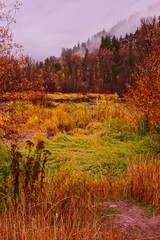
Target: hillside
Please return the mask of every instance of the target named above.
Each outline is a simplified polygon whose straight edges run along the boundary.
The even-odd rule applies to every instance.
[[[119,22],[109,29],[108,30],[104,29],[95,34],[91,37],[85,42],[79,43],[73,47],[73,53],[77,53],[84,54],[86,49],[87,48],[90,52],[94,51],[98,48],[99,48],[101,42],[101,38],[107,36],[105,35],[110,35],[112,38],[114,35],[119,38],[120,37],[124,38],[126,34],[135,33],[135,30],[136,32],[137,28],[140,28],[140,19],[143,18],[148,18],[155,16],[159,16],[160,3],[156,3],[158,4],[151,5],[148,9],[144,7],[143,11],[139,12],[132,14],[128,19],[124,19],[119,21]]]

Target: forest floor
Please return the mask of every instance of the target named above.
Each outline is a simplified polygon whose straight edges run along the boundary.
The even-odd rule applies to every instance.
[[[160,214],[156,214],[153,212],[149,214],[149,212],[143,207],[135,205],[130,202],[120,201],[114,201],[112,202],[102,202],[94,206],[101,215],[99,221],[104,224],[109,222],[114,225],[114,228],[119,231],[117,232],[122,232],[127,240],[143,240],[141,239],[149,240],[153,239],[156,240],[160,239]]]

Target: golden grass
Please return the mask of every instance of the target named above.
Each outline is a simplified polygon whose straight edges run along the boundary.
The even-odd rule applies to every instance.
[[[78,128],[86,129],[89,124],[97,122],[106,122],[116,118],[118,119],[135,131],[137,131],[137,121],[139,120],[140,116],[133,107],[129,108],[123,105],[116,104],[112,105],[107,105],[101,101],[96,104],[92,105],[88,104],[76,104],[64,103],[56,106],[52,108],[48,108],[44,106],[40,105],[35,105],[21,101],[17,102],[18,103],[8,105],[5,110],[5,114],[0,114],[1,136],[9,134],[7,129],[11,128],[16,130],[16,132],[21,132],[21,133],[30,131],[41,132],[46,134],[46,136],[53,136],[60,131],[65,132],[72,131]]]
[[[160,203],[160,163],[153,161],[148,164],[146,163],[134,164],[129,168],[125,177],[111,178],[104,176],[97,179],[91,176],[83,175],[75,176],[68,172],[61,171],[53,178],[50,176],[47,181],[44,190],[38,194],[36,202],[25,205],[25,200],[22,195],[16,210],[11,204],[9,210],[4,209],[0,216],[0,239],[3,240],[22,240],[20,239],[29,240],[47,239],[64,240],[80,240],[82,239],[87,240],[91,239],[96,240],[107,239],[111,240],[116,239],[126,239],[126,236],[116,230],[113,219],[106,215],[100,215],[95,208],[95,204],[113,199],[134,199],[146,203],[151,203],[156,207],[158,207]]]
[[[121,102],[122,99],[120,99],[117,93],[113,94],[109,94],[91,93],[84,93],[86,94],[80,93],[62,93],[58,92],[52,93],[53,94],[47,93],[47,94],[43,92],[25,91],[26,92],[14,93],[6,93],[1,97],[5,100],[28,100],[34,102],[38,102],[38,100],[43,101],[45,100],[50,101],[66,100],[71,101],[92,101],[93,99],[99,101],[120,102]]]
[[[58,222],[58,224],[48,222],[44,214],[42,213],[37,213],[32,216],[26,216],[28,215],[23,216],[23,213],[19,213],[11,214],[3,214],[0,219],[1,240],[40,240],[38,239],[47,240],[91,240],[89,239],[98,240],[108,239],[111,240],[115,240],[126,239],[121,237],[121,234],[116,232],[111,226],[110,229],[107,229],[106,225],[104,226],[99,223],[97,219],[94,219],[94,222],[86,224],[84,227],[81,227],[81,220],[77,219],[71,220],[69,215],[67,219],[63,220],[63,219]],[[74,212],[75,216],[78,213]],[[7,225],[5,224],[7,220]]]
[[[140,201],[146,203],[150,203],[156,207],[160,207],[160,163],[157,159],[157,162],[151,161],[148,165],[144,162],[141,163],[136,165],[131,166],[128,171],[126,178],[126,184],[124,190],[127,198],[132,198],[138,201]]]
[[[31,205],[25,205],[25,200],[22,198],[16,210],[11,205],[9,211],[5,210],[3,212],[0,216],[0,227],[1,237],[0,239],[5,240],[16,239],[14,240],[23,239],[53,239],[57,240],[62,239],[64,240],[73,239],[81,240],[93,239],[97,240],[100,239],[122,239],[121,234],[116,232],[109,219],[98,215],[94,206],[94,202],[107,200],[112,188],[111,183],[102,179],[98,181],[80,176],[76,178],[68,173],[59,173],[57,177],[47,182],[44,191],[37,196],[37,202]]]

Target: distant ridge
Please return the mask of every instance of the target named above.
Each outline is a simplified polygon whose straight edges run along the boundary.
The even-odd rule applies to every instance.
[[[117,37],[125,37],[126,34],[135,33],[135,32],[140,26],[140,19],[145,17],[145,18],[149,17],[158,16],[160,15],[160,2],[157,3],[145,9],[141,12],[137,12],[136,14],[131,15],[128,19],[122,20],[120,20],[117,24],[112,27],[107,31],[104,29],[101,31],[95,34],[85,42],[79,43],[73,47],[72,51],[75,53],[84,54],[86,50],[86,48],[90,51],[88,52],[96,51],[94,50],[98,49],[101,43],[101,38],[107,36],[105,35],[110,35],[111,37],[115,35]]]

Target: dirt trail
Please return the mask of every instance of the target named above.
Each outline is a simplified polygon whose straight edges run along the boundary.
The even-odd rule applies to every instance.
[[[106,218],[110,218],[110,221],[113,222],[116,229],[121,232],[124,233],[125,237],[126,240],[160,240],[160,214],[155,216],[154,213],[152,216],[148,216],[146,211],[142,208],[138,206],[136,206],[129,202],[118,201],[116,202],[108,202],[100,203],[94,206],[98,209],[100,208],[104,210],[107,208],[110,214],[103,215],[103,219]]]

